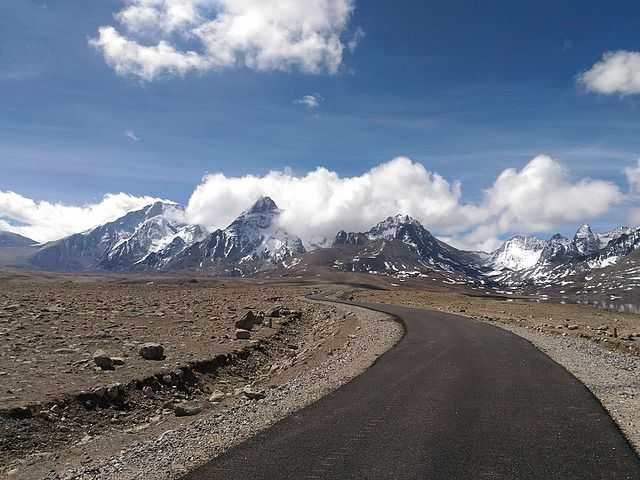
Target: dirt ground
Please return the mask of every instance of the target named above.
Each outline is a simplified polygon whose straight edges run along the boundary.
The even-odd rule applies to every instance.
[[[0,273],[0,471],[14,472],[16,466],[31,467],[44,476],[43,468],[95,459],[98,454],[92,438],[108,436],[109,442],[99,442],[100,455],[104,455],[153,434],[157,429],[184,422],[193,412],[182,417],[179,408],[184,405],[198,412],[244,394],[242,389],[267,376],[278,374],[284,377],[313,364],[320,350],[327,356],[355,331],[355,323],[347,317],[338,315],[335,308],[306,301],[303,296],[311,290],[308,286],[253,282],[164,277],[134,277],[15,274]],[[253,327],[250,339],[237,340],[235,322],[249,310],[264,317],[264,321]],[[164,349],[164,359],[146,360],[139,353],[141,345],[149,342],[159,343]],[[92,355],[101,349],[117,362],[113,369],[103,370],[96,365]],[[213,394],[223,397],[211,402]]]
[[[350,295],[355,301],[389,303],[438,310],[465,316],[533,329],[551,334],[580,337],[598,343],[606,348],[634,355],[640,355],[640,315],[613,312],[582,305],[538,302],[521,299],[509,299],[475,296],[457,292],[436,292],[410,288],[399,288],[385,291],[367,290],[357,291]]]

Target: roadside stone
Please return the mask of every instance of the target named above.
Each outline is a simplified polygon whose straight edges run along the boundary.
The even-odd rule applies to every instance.
[[[177,417],[192,416],[197,415],[202,412],[204,408],[202,404],[195,402],[183,402],[185,403],[180,403],[174,406],[174,412]]]
[[[217,390],[213,392],[209,398],[209,401],[213,403],[218,403],[222,401],[226,396],[223,392]]]
[[[252,330],[253,327],[257,320],[257,318],[252,311],[247,311],[241,318],[235,322],[235,328],[243,330]]]
[[[113,361],[109,355],[105,351],[100,349],[96,351],[93,355],[93,360],[96,365],[102,370],[114,370],[114,365]]]
[[[147,360],[152,360],[156,361],[164,359],[164,347],[157,343],[145,343],[140,347],[139,352],[140,356]]]
[[[236,339],[250,339],[251,337],[251,332],[247,330],[243,329],[237,329],[235,333]]]
[[[245,388],[242,393],[243,393],[245,397],[251,400],[258,400],[262,399],[266,397],[266,395],[264,391],[255,390],[250,388]]]

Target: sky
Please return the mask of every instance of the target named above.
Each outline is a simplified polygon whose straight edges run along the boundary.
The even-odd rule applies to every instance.
[[[622,224],[640,223],[640,134],[640,3],[628,1],[596,2],[526,2],[307,0],[104,0],[93,2],[63,0],[4,0],[0,8],[0,227],[46,241],[86,229],[160,197],[186,205],[188,220],[213,228],[223,226],[260,195],[269,193],[286,212],[285,225],[306,238],[329,236],[339,228],[364,229],[388,215],[407,212],[436,234],[460,247],[490,249],[511,235],[524,232],[546,237],[558,231],[571,236],[579,223],[587,222],[600,231]]]

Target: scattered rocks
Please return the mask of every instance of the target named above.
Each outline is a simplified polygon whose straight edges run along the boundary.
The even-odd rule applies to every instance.
[[[114,363],[112,359],[105,351],[100,349],[96,351],[93,355],[93,360],[97,367],[98,367],[102,370],[114,370]]]
[[[236,340],[237,339],[250,339],[251,337],[251,332],[245,329],[237,329],[235,333]]]
[[[145,343],[140,347],[139,352],[140,356],[147,360],[151,360],[158,361],[164,359],[164,347],[157,343]]]

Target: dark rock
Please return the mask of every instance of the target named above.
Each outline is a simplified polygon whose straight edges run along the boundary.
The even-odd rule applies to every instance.
[[[251,330],[256,322],[257,318],[252,311],[247,311],[241,318],[235,322],[235,327],[238,329],[247,330]]]
[[[114,363],[110,356],[103,350],[97,350],[93,355],[93,361],[100,369],[105,370],[114,370]]]
[[[164,359],[164,347],[157,343],[146,343],[141,346],[139,350],[139,354],[145,359],[158,361]]]
[[[196,415],[200,413],[204,410],[204,406],[200,403],[196,402],[184,402],[174,406],[174,412],[177,417],[192,416]]]
[[[251,332],[247,330],[243,329],[237,329],[235,333],[236,339],[250,339],[251,337]]]

